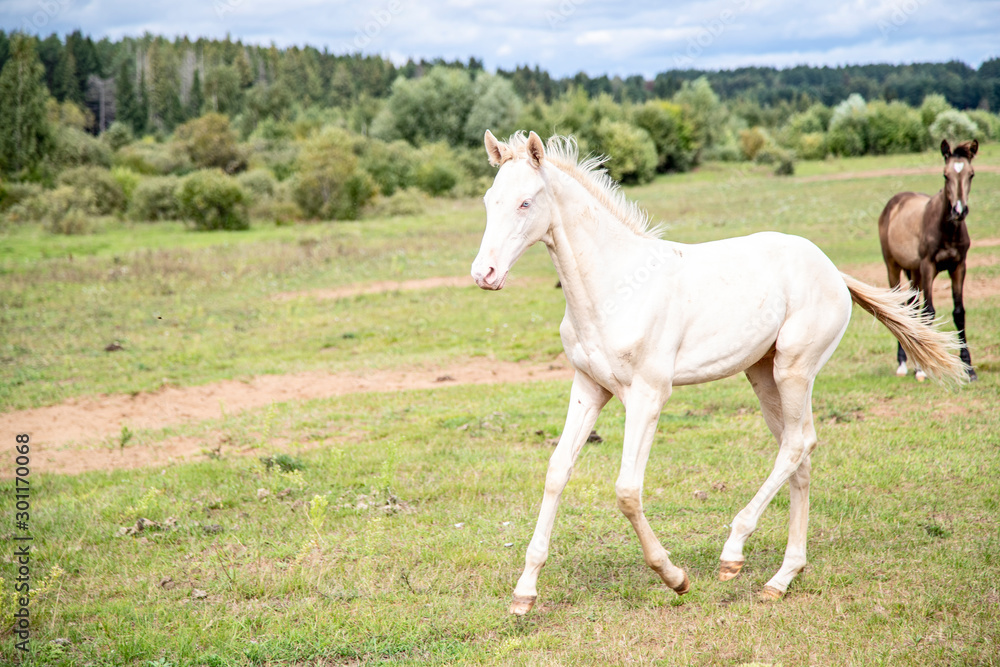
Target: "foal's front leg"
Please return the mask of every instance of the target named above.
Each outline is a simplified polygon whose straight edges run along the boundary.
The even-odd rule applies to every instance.
[[[684,571],[671,563],[667,552],[656,537],[643,511],[642,496],[644,475],[656,429],[659,416],[667,397],[655,389],[636,381],[630,388],[626,404],[626,418],[621,470],[615,487],[618,506],[631,523],[640,541],[646,564],[658,574],[665,584],[680,594],[688,592],[690,586],[688,578]]]
[[[965,328],[965,312],[963,300],[963,291],[966,268],[964,261],[950,271],[953,301],[953,315],[955,326],[959,336],[962,347],[960,351],[960,357],[967,367],[967,372],[970,382],[978,379],[976,372],[973,368],[967,342]]]
[[[546,477],[544,494],[537,524],[525,556],[525,568],[516,585],[510,610],[511,614],[524,615],[532,608],[537,597],[537,578],[548,556],[549,544],[560,497],[571,475],[572,468],[583,445],[592,431],[600,412],[611,397],[610,393],[578,370],[573,380],[566,422],[557,446],[550,459]]]

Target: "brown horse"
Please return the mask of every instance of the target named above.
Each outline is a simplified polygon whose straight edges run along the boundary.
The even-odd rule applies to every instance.
[[[963,285],[966,272],[966,256],[971,243],[965,220],[969,212],[968,201],[974,170],[971,163],[978,150],[978,141],[960,143],[953,151],[945,139],[940,145],[944,161],[944,187],[934,196],[910,192],[898,193],[888,203],[879,217],[879,235],[890,286],[894,288],[900,283],[900,271],[904,272],[911,283],[922,295],[924,314],[933,321],[935,315],[932,296],[933,281],[939,272],[947,270],[951,278],[954,322],[961,341],[960,358],[966,364],[969,380],[976,380],[966,339],[963,300]],[[907,375],[907,355],[900,345],[897,353],[898,367],[897,376]],[[921,382],[926,376],[918,365],[916,379]]]

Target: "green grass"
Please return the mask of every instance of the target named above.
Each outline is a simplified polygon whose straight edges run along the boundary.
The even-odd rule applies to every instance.
[[[551,438],[561,431],[569,388],[564,382],[435,389],[280,404],[210,421],[135,432],[127,446],[155,448],[177,436],[233,445],[201,462],[71,476],[47,475],[39,458],[32,469],[33,576],[37,582],[56,566],[66,572],[32,601],[32,655],[19,656],[9,633],[0,635],[0,662],[45,665],[289,665],[428,664],[897,665],[1000,664],[1000,619],[997,424],[1000,296],[967,303],[969,337],[981,381],[954,392],[895,378],[891,336],[860,310],[814,390],[820,445],[814,456],[808,567],[779,604],[759,603],[755,595],[780,565],[787,533],[788,492],[780,492],[749,544],[744,572],[731,583],[714,580],[727,525],[768,474],[776,449],[743,378],[677,389],[663,414],[646,477],[645,506],[654,529],[693,582],[692,592],[679,599],[644,565],[638,541],[613,500],[625,416],[618,402],[609,405],[596,426],[605,442],[586,446],[564,495],[535,612],[521,620],[505,613],[537,514]],[[276,293],[382,279],[464,274],[478,247],[484,216],[479,202],[444,202],[440,211],[414,218],[253,230],[244,234],[193,234],[177,226],[109,227],[96,237],[49,238],[32,229],[9,230],[0,243],[0,365],[4,411],[105,391],[118,393],[265,373],[440,363],[475,356],[543,359],[560,350],[557,328],[564,304],[546,253],[537,247],[524,258],[506,291],[486,294],[473,287],[361,296],[336,302],[270,299]],[[693,241],[774,228],[811,237],[840,264],[877,262],[876,214],[864,224],[857,210],[883,205],[894,179],[802,182],[715,164],[697,174],[666,178],[632,191],[679,240]],[[975,238],[998,237],[1000,175],[981,173],[975,181],[970,222]],[[0,563],[5,604],[16,569],[6,554]],[[4,505],[4,544],[13,543],[13,502]],[[933,189],[936,178],[907,177],[907,189]],[[140,517],[160,525],[125,535]],[[972,274],[995,278],[1000,265],[991,263]],[[897,162],[858,161],[854,172]],[[111,340],[123,341],[124,351],[103,352]]]

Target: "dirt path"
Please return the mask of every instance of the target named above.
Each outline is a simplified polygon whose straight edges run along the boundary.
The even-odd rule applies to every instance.
[[[131,430],[154,429],[220,418],[279,402],[299,401],[367,392],[396,392],[414,389],[428,389],[452,384],[478,385],[572,378],[572,373],[563,356],[552,363],[511,363],[479,359],[437,368],[411,368],[335,374],[315,371],[281,376],[259,376],[247,381],[230,380],[194,387],[170,387],[154,392],[131,395],[102,395],[75,399],[57,405],[0,414],[0,433],[29,433],[32,439],[33,462],[39,472],[77,473],[94,470],[128,469],[191,459],[219,444],[197,438],[173,437],[150,446],[111,447],[125,425]],[[387,281],[352,285],[334,289],[281,293],[275,298],[290,299],[307,296],[325,300],[390,291],[469,286],[470,279],[464,276],[401,281]],[[974,248],[969,259],[970,272],[965,287],[968,302],[1000,294],[1000,277],[978,276],[975,268],[1000,263],[1000,257],[992,253],[977,255]],[[885,269],[880,263],[840,267],[847,273],[876,286],[885,284]],[[935,281],[935,302],[950,303],[950,284],[946,276]],[[9,478],[13,473],[8,460],[0,460],[0,478]],[[1000,246],[1000,239],[976,240],[975,247]]]
[[[922,175],[932,175],[941,173],[941,167],[903,167],[887,169],[835,173],[798,177],[795,182],[802,183],[863,179],[897,176]],[[990,165],[975,165],[975,171],[989,173],[1000,173],[1000,166]]]
[[[404,369],[338,374],[310,372],[287,375],[258,376],[247,382],[232,380],[191,387],[169,387],[155,392],[132,395],[104,395],[77,399],[57,405],[0,414],[0,433],[28,433],[31,437],[34,471],[39,472],[78,473],[92,470],[134,468],[193,458],[215,445],[196,438],[173,438],[149,447],[137,446],[114,449],[111,444],[125,426],[132,430],[153,429],[220,418],[275,403],[306,400],[367,392],[396,392],[414,389],[428,389],[455,384],[480,385],[572,378],[572,372],[562,357],[551,363],[517,363],[475,359],[465,363],[430,369]],[[12,477],[11,460],[3,459],[0,463],[0,478]]]
[[[469,274],[464,276],[453,276],[437,277],[399,281],[380,281],[365,283],[357,283],[340,287],[327,289],[317,289],[278,293],[274,295],[273,299],[281,301],[291,300],[305,296],[321,299],[333,300],[368,294],[374,294],[397,291],[410,291],[448,287],[459,288],[476,286]]]

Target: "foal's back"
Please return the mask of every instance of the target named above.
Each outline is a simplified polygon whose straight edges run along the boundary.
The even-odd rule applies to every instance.
[[[931,197],[923,193],[904,192],[896,195],[887,203],[879,218],[879,234],[883,255],[887,264],[891,261],[904,270],[916,270],[920,263],[919,249],[925,213]]]

